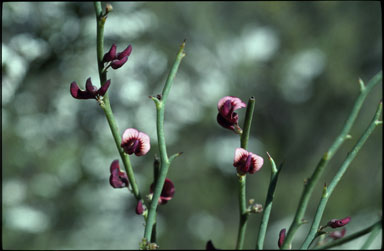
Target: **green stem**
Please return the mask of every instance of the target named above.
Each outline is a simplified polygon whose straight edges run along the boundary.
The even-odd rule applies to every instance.
[[[272,166],[271,170],[271,174],[270,183],[266,199],[265,206],[258,234],[257,239],[256,249],[258,250],[262,250],[263,248],[264,241],[267,228],[270,214],[272,208],[272,204],[279,173],[282,167],[282,163],[279,167],[279,169],[276,168],[276,165],[272,157],[267,153]]]
[[[314,248],[314,250],[323,250],[335,247],[343,244],[353,240],[373,231],[374,229],[378,228],[380,229],[382,224],[382,220],[379,220],[379,221],[372,225],[362,230],[343,238],[336,240],[324,245],[320,246]]]
[[[177,155],[173,155],[171,159],[168,159],[164,133],[164,118],[165,104],[170,90],[182,59],[185,55],[184,50],[185,44],[185,40],[180,48],[175,61],[172,67],[165,84],[161,97],[157,98],[151,97],[154,101],[156,106],[157,116],[156,121],[157,131],[157,135],[159,147],[160,155],[160,170],[155,186],[151,203],[150,204],[148,216],[145,228],[144,237],[147,240],[151,240],[153,226],[155,223],[157,206],[166,177],[171,162],[170,160],[174,159]]]
[[[376,127],[380,116],[382,111],[382,102],[380,102],[374,117],[365,131],[356,144],[353,148],[351,152],[349,152],[345,160],[336,174],[330,183],[326,191],[322,196],[311,227],[309,232],[301,248],[302,249],[307,249],[312,241],[315,237],[319,227],[322,216],[326,206],[327,202],[331,195],[333,191],[339,182],[349,166],[356,156],[357,154]]]
[[[241,175],[243,176],[239,176],[239,198],[240,218],[237,238],[236,249],[241,250],[243,247],[247,224],[249,214],[247,210],[246,193],[246,175]],[[249,137],[252,120],[254,110],[255,102],[255,97],[250,97],[247,106],[243,129],[243,132],[240,139],[241,143],[241,148],[246,149],[248,144]]]
[[[360,94],[356,100],[353,108],[349,116],[344,125],[344,127],[341,132],[327,152],[325,153],[305,186],[300,199],[295,216],[288,231],[287,235],[283,244],[282,249],[286,249],[290,247],[292,241],[295,234],[298,229],[303,223],[303,219],[309,200],[314,188],[322,174],[329,161],[333,156],[347,137],[351,128],[352,127],[361,108],[363,103],[371,89],[375,86],[381,81],[382,77],[382,72],[379,72],[373,77],[365,87],[360,82]]]
[[[361,249],[362,250],[368,249],[369,247],[372,243],[376,237],[377,235],[380,231],[382,227],[382,224],[375,224],[375,225],[372,230],[372,231],[362,246]]]
[[[102,102],[99,103],[104,112],[111,130],[117,149],[123,162],[124,167],[126,171],[134,195],[137,200],[141,200],[141,196],[137,185],[135,179],[132,167],[130,162],[129,155],[125,154],[121,146],[121,142],[120,133],[110,105],[109,97],[108,92],[104,95]],[[97,54],[98,68],[101,86],[104,85],[107,79],[107,73],[103,71],[103,62],[102,62],[104,47],[104,29],[105,17],[103,17],[101,3],[96,1],[94,4],[96,14],[97,26]]]

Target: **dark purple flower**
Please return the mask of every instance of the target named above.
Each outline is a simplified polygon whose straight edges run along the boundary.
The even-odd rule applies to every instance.
[[[278,246],[280,249],[283,244],[285,239],[286,233],[286,229],[284,228],[280,231],[279,236],[278,242]]]
[[[139,200],[136,207],[135,212],[136,210],[136,214],[141,215],[143,214],[144,210],[143,205],[141,200]]]
[[[127,61],[132,51],[132,46],[130,45],[124,50],[122,52],[118,53],[116,53],[116,46],[117,45],[113,44],[108,52],[104,55],[103,59],[103,63],[110,62],[112,62],[110,64],[113,69],[117,69],[124,65]]]
[[[141,156],[146,154],[150,149],[150,139],[148,135],[133,128],[129,128],[124,131],[124,132],[122,136],[122,140],[121,145],[125,152],[130,155],[134,153],[137,156]]]
[[[218,110],[219,112],[217,116],[217,122],[223,127],[234,131],[237,132],[241,131],[240,127],[238,125],[238,114],[234,112],[236,110],[245,107],[247,105],[238,98],[233,96],[226,96],[222,98],[221,98],[218,103]]]
[[[93,99],[91,98],[97,99],[101,96],[104,96],[110,85],[111,81],[109,79],[102,87],[98,88],[92,84],[91,79],[92,78],[88,78],[86,82],[86,88],[85,90],[81,90],[75,81],[71,83],[70,88],[70,92],[73,97],[77,99]]]
[[[263,164],[263,158],[251,152],[249,152],[242,148],[236,148],[233,166],[237,168],[237,173],[241,175],[245,175],[247,173],[253,174],[257,171],[259,171]]]
[[[327,223],[327,226],[330,226],[332,228],[336,228],[341,227],[349,223],[349,222],[351,218],[349,215],[348,217],[347,217],[343,219],[337,220],[339,219],[333,219]]]
[[[128,180],[126,173],[121,171],[119,166],[119,162],[118,160],[114,160],[111,164],[110,169],[110,177],[109,181],[111,186],[114,188],[120,188],[127,187],[129,183]]]
[[[170,200],[173,198],[175,192],[175,188],[173,183],[170,179],[166,178],[164,184],[159,200],[159,204],[165,204]],[[150,193],[153,194],[154,187],[154,183],[152,183],[150,187]]]
[[[335,231],[329,234],[329,237],[334,239],[335,240],[339,239],[345,236],[346,232],[346,229],[344,228],[340,231]]]

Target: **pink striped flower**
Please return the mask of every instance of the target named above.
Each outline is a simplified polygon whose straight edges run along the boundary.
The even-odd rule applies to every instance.
[[[351,217],[349,216],[343,219],[333,219],[327,223],[327,226],[330,226],[332,228],[336,228],[341,227],[347,224],[348,224],[351,219]]]
[[[113,44],[108,52],[104,55],[103,59],[103,63],[110,62],[111,62],[110,65],[113,69],[117,69],[124,65],[127,61],[132,51],[132,46],[130,45],[124,50],[122,52],[118,53],[116,53],[116,46],[117,45]]]
[[[110,85],[111,81],[109,79],[102,87],[98,88],[92,84],[91,79],[92,78],[88,78],[86,82],[86,88],[85,90],[81,90],[78,85],[75,81],[71,83],[70,88],[70,92],[72,96],[76,99],[90,99],[95,98],[93,99],[98,99],[101,97],[99,96],[104,96],[108,89]]]
[[[129,128],[124,131],[124,132],[122,136],[122,140],[121,145],[125,152],[130,155],[134,153],[137,156],[141,156],[146,154],[150,149],[150,139],[148,135],[133,128]]]
[[[249,152],[242,148],[236,148],[233,166],[237,168],[237,173],[241,175],[246,175],[244,174],[248,173],[252,174],[260,170],[263,164],[263,158],[251,152]]]
[[[110,180],[109,178],[110,185],[114,188],[119,188],[128,187],[129,181],[128,183],[128,178],[126,174],[126,173],[121,171],[119,166],[119,162],[118,160],[114,160],[111,164],[110,169]]]
[[[241,132],[241,128],[238,125],[238,114],[234,112],[236,110],[247,106],[246,105],[241,99],[233,96],[226,96],[222,98],[221,98],[218,103],[218,110],[219,112],[217,116],[217,122],[223,127],[232,130],[236,132]]]
[[[167,202],[173,198],[175,192],[175,188],[173,183],[170,179],[166,178],[164,184],[160,197],[158,201],[159,204],[166,204]],[[155,184],[153,182],[150,187],[150,194],[153,194],[153,192]]]

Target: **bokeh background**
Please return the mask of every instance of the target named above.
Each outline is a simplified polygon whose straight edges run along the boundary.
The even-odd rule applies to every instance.
[[[303,186],[303,180],[311,175],[318,161],[341,130],[359,92],[358,78],[367,81],[382,69],[382,29],[380,3],[367,1],[283,2],[262,2],[111,2],[114,9],[105,24],[105,52],[114,42],[120,51],[131,43],[133,51],[127,63],[116,71],[110,70],[108,76],[113,81],[109,93],[113,110],[121,132],[132,126],[150,135],[152,149],[145,157],[131,157],[141,193],[147,194],[153,177],[152,162],[158,150],[155,127],[155,106],[148,96],[160,93],[171,64],[182,41],[187,40],[186,53],[167,102],[165,130],[169,153],[184,152],[172,165],[169,174],[176,187],[175,197],[167,204],[159,207],[158,226],[158,241],[161,248],[174,249],[204,249],[207,241],[211,239],[216,247],[229,249],[235,246],[238,223],[237,177],[232,163],[235,148],[239,146],[239,136],[216,124],[217,100],[226,95],[238,96],[246,102],[253,95],[256,100],[249,150],[267,159],[267,150],[278,163],[285,162],[277,188],[265,244],[265,248],[277,248],[278,231],[291,223]],[[135,198],[125,189],[112,189],[108,182],[110,162],[119,157],[103,112],[95,100],[74,100],[69,93],[69,84],[75,80],[83,89],[87,78],[91,77],[95,85],[99,85],[96,60],[96,27],[94,9],[92,2],[5,2],[2,7],[2,242],[4,249],[137,249],[144,230],[143,217],[135,215]],[[336,188],[323,217],[322,224],[333,218],[352,217],[346,234],[355,232],[372,224],[382,216],[382,126],[373,133]],[[352,139],[345,142],[330,164],[312,196],[305,218],[311,220],[315,212],[323,183],[328,183],[371,119],[382,96],[381,83],[369,95],[351,132]],[[267,160],[259,173],[248,177],[247,195],[263,205],[269,182],[270,166]],[[244,248],[254,249],[261,215],[251,215]],[[294,247],[300,244],[308,229],[309,223],[298,232]],[[360,248],[366,236],[340,248]],[[370,248],[380,248],[381,232]],[[243,108],[239,113],[241,124],[245,113]]]

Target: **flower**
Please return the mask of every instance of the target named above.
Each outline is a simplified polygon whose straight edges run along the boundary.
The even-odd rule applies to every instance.
[[[285,239],[286,234],[286,230],[284,227],[279,233],[278,246],[280,249],[283,244]]]
[[[246,105],[241,99],[233,96],[226,96],[222,98],[221,98],[218,103],[218,110],[219,112],[217,116],[217,122],[223,127],[232,130],[236,132],[241,132],[241,128],[238,125],[238,114],[234,112],[236,110],[247,106]]]
[[[261,168],[263,164],[263,158],[251,152],[249,152],[242,148],[236,148],[233,166],[237,168],[237,173],[241,175],[245,175],[247,173],[253,174]]]
[[[342,238],[346,233],[346,229],[344,228],[340,231],[335,231],[329,234],[329,237],[334,239],[335,240]]]
[[[122,140],[121,145],[125,152],[130,155],[134,153],[137,156],[141,156],[146,154],[150,149],[150,139],[148,135],[133,128],[129,128],[124,131],[124,132],[122,136]]]
[[[141,215],[143,214],[144,210],[143,204],[141,200],[138,201],[138,202],[135,210],[136,214]]]
[[[91,83],[91,78],[88,78],[86,82],[86,88],[85,90],[81,90],[75,81],[72,82],[70,86],[70,92],[72,96],[76,99],[90,99],[94,98],[97,99],[101,97],[99,96],[104,96],[110,85],[111,81],[109,80],[102,86],[99,89]]]
[[[115,188],[119,188],[128,187],[128,178],[125,172],[120,171],[119,162],[118,160],[114,160],[111,164],[110,169],[110,177],[109,181],[112,187]]]
[[[158,199],[159,204],[166,204],[167,202],[173,198],[175,191],[174,185],[172,181],[170,179],[166,178],[165,181],[159,200]],[[156,184],[152,183],[150,187],[150,193],[153,194],[154,186]]]
[[[330,226],[332,228],[336,228],[341,227],[349,223],[349,222],[351,218],[349,215],[348,217],[347,217],[343,219],[337,220],[339,219],[333,219],[327,223],[327,226]]]
[[[117,45],[113,44],[108,52],[104,55],[103,59],[103,63],[110,62],[111,62],[110,65],[113,69],[117,69],[124,65],[128,59],[128,58],[132,51],[132,46],[130,45],[124,50],[121,52],[116,54],[116,46]]]

